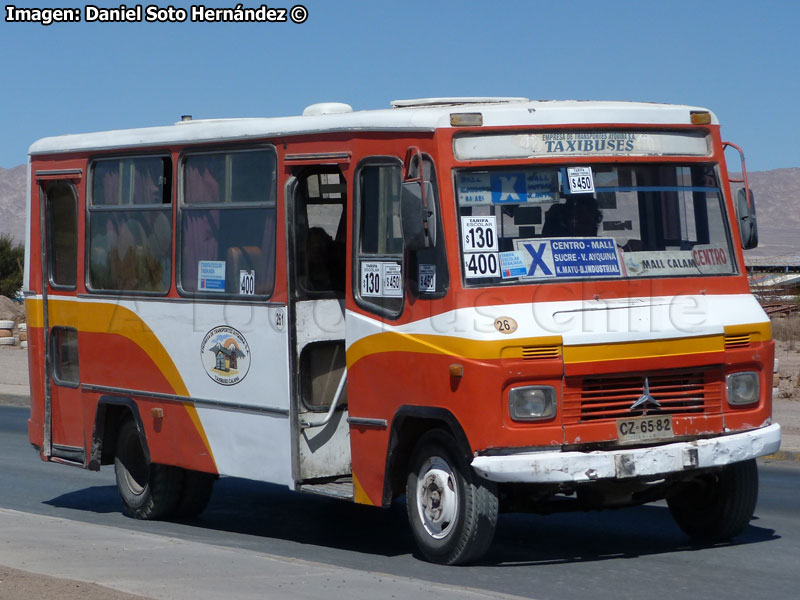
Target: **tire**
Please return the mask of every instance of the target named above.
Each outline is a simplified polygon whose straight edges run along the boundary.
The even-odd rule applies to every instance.
[[[478,560],[487,552],[496,531],[498,508],[498,499],[495,485],[478,477],[469,465],[467,458],[463,457],[451,435],[441,430],[432,430],[424,435],[416,446],[410,465],[406,489],[408,518],[414,538],[421,553],[431,562],[450,565],[462,564]]]
[[[0,320],[0,329],[5,330],[13,330],[15,323],[13,320],[7,320],[3,319],[5,320]]]
[[[128,419],[121,425],[118,435],[114,462],[117,487],[124,503],[126,514],[134,519],[153,520],[170,516],[176,508],[180,495],[183,471],[177,467],[148,463],[137,428],[133,420]]]
[[[181,491],[177,506],[174,512],[174,516],[182,518],[191,518],[199,516],[206,508],[210,500],[213,490],[214,484],[217,479],[216,475],[197,471],[185,470],[183,480]]]
[[[752,459],[727,466],[722,471],[702,478],[678,494],[667,499],[668,505],[673,517],[681,529],[692,539],[702,542],[714,542],[728,540],[742,532],[753,516],[758,498],[758,475],[756,461]]]

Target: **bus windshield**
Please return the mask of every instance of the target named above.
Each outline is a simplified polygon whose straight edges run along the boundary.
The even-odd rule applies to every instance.
[[[455,178],[464,278],[468,285],[488,285],[537,282],[560,279],[633,278],[731,274],[736,272],[723,199],[714,165],[639,164],[579,165],[456,170]]]

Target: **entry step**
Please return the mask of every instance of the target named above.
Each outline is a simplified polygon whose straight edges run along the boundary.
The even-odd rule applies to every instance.
[[[352,477],[348,476],[336,480],[319,483],[307,482],[301,484],[298,488],[299,491],[330,497],[348,500],[352,500],[354,496],[354,491]]]

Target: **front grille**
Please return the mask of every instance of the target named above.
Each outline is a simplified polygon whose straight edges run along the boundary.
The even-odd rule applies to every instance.
[[[645,377],[648,381],[650,395],[660,403],[661,409],[647,406],[648,414],[696,415],[701,414],[717,414],[721,413],[722,393],[722,375],[720,369],[662,372],[616,376],[567,378],[564,401],[565,421],[573,423],[579,423],[644,415],[642,408],[632,411],[631,407],[643,393]]]

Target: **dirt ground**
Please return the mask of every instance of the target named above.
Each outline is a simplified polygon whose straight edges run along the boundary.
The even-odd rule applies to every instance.
[[[25,311],[22,305],[14,302],[5,296],[0,295],[0,320],[12,320],[19,323],[25,320]]]
[[[776,347],[775,356],[778,363],[778,371],[775,375],[774,384],[774,388],[778,388],[774,398],[780,400],[800,401],[800,344],[783,341],[776,341]]]
[[[67,600],[144,600],[143,596],[136,596],[93,584],[29,573],[0,566],[0,600],[29,600],[33,598]]]

